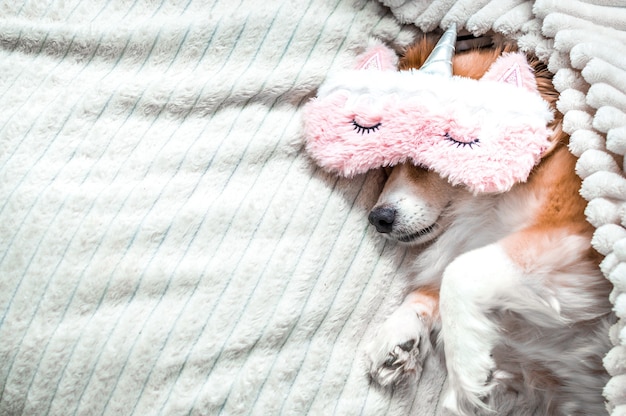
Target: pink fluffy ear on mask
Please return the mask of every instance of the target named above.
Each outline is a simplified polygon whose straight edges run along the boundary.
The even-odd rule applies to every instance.
[[[535,79],[533,68],[529,65],[525,54],[519,52],[505,54],[498,58],[492,65],[487,72],[481,79],[482,80],[501,82],[525,89],[530,92],[539,94]]]
[[[397,69],[398,58],[394,51],[378,40],[371,40],[365,52],[358,57],[356,69],[361,70],[365,70],[396,71]]]

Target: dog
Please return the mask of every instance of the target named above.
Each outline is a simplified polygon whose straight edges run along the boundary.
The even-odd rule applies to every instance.
[[[601,391],[609,378],[602,364],[602,359],[610,347],[607,330],[614,321],[609,300],[611,285],[603,276],[599,268],[601,257],[591,246],[592,226],[586,221],[584,213],[586,203],[579,193],[581,182],[575,173],[575,157],[568,151],[568,137],[561,129],[562,117],[556,110],[557,93],[552,85],[550,73],[538,60],[529,58],[540,94],[552,107],[556,116],[551,125],[553,145],[534,168],[526,182],[517,184],[505,193],[475,195],[462,186],[453,186],[436,172],[408,163],[393,166],[376,204],[369,213],[369,220],[381,234],[394,241],[421,247],[412,265],[411,286],[403,302],[381,326],[366,348],[365,356],[371,379],[379,385],[393,387],[419,377],[425,356],[432,353],[443,357],[448,375],[443,407],[458,415],[496,414],[503,415],[599,415],[607,413]],[[506,44],[457,54],[453,61],[453,74],[478,79],[485,73],[498,56],[513,49]],[[435,44],[426,38],[407,49],[399,64],[401,70],[420,67]]]

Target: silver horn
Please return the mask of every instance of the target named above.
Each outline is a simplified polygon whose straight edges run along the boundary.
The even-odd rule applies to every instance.
[[[448,77],[452,77],[452,61],[455,51],[455,45],[457,34],[456,23],[452,23],[439,40],[435,47],[419,71],[434,74],[439,74]]]

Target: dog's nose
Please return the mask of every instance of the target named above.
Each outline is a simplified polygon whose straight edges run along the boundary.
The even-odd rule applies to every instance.
[[[369,222],[376,227],[377,231],[381,233],[389,233],[392,231],[393,225],[396,215],[396,210],[388,206],[381,206],[373,208],[368,217]]]

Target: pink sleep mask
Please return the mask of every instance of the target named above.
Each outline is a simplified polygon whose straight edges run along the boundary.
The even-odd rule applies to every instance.
[[[315,161],[326,170],[348,177],[376,168],[411,162],[437,172],[455,185],[464,185],[474,193],[506,192],[516,183],[526,181],[532,169],[550,145],[548,125],[554,118],[547,102],[539,95],[532,69],[523,53],[509,53],[499,57],[480,81],[452,75],[451,61],[457,29],[451,28],[446,33],[420,71],[396,71],[396,54],[381,44],[374,45],[361,57],[357,69],[331,74],[319,88],[317,97],[305,105],[303,112],[306,149]]]

